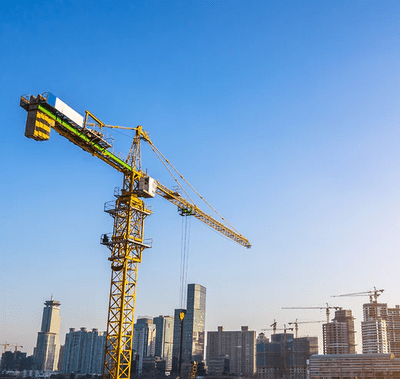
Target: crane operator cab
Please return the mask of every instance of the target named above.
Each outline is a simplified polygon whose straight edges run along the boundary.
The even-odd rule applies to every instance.
[[[155,197],[157,188],[157,181],[149,176],[145,175],[140,178],[139,183],[139,188],[138,195],[145,198]]]

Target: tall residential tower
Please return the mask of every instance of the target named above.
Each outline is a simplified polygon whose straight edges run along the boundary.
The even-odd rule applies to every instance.
[[[69,331],[66,335],[62,363],[62,373],[65,374],[75,373],[84,374],[102,374],[103,367],[106,332],[100,332],[100,334],[96,328],[90,331],[83,327],[78,331],[71,327]]]

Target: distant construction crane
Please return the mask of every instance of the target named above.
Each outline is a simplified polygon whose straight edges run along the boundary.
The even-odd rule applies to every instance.
[[[21,346],[16,343],[14,349],[15,352],[19,351],[18,350],[18,348],[23,348],[23,346]]]
[[[275,323],[270,326],[274,325],[274,326],[271,330],[270,328],[262,329],[260,330],[263,331],[273,331],[274,336],[275,335],[277,330],[281,331],[285,331],[284,332],[285,335],[288,330],[291,331],[293,331],[293,328],[291,327],[286,327],[286,325],[285,323],[283,328],[278,328],[276,327],[276,323]]]
[[[376,303],[378,302],[378,298],[384,291],[384,289],[381,289],[377,290],[375,286],[374,289],[375,290],[371,290],[362,292],[350,293],[338,295],[333,295],[330,297],[352,297],[365,296],[369,296],[370,302],[371,303]]]
[[[292,322],[288,322],[288,325],[294,325],[295,327],[295,338],[298,338],[298,324],[318,323],[322,323],[326,321],[298,321],[296,318],[296,321]]]
[[[151,247],[151,240],[144,240],[144,220],[152,213],[141,198],[151,198],[158,195],[176,205],[183,215],[191,215],[222,234],[247,248],[251,247],[249,241],[235,230],[219,215],[223,222],[218,221],[201,210],[191,199],[187,200],[177,192],[166,187],[142,170],[140,143],[145,141],[169,171],[174,170],[182,181],[188,183],[154,145],[146,131],[141,126],[137,126],[130,151],[126,159],[120,157],[112,149],[113,139],[105,135],[102,128],[107,126],[88,111],[82,116],[50,92],[35,96],[22,96],[19,105],[28,112],[25,133],[26,137],[39,141],[49,140],[51,128],[85,151],[98,158],[123,174],[123,185],[121,190],[115,192],[116,201],[105,204],[104,210],[114,218],[113,234],[103,234],[100,242],[110,250],[111,274],[111,285],[109,303],[103,377],[111,379],[129,379],[131,375],[134,315],[136,294],[138,264],[141,262],[144,249]],[[177,184],[181,186],[178,179],[174,177]],[[200,198],[206,200],[195,191]]]
[[[330,297],[356,297],[369,296],[370,304],[373,304],[373,317],[378,318],[378,298],[384,291],[384,289],[381,289],[377,290],[374,286],[374,290],[352,293],[337,295],[333,295]]]
[[[0,344],[0,346],[3,346],[4,348],[4,353],[9,345],[10,347],[10,344],[6,342],[2,344]]]
[[[18,353],[18,348],[23,348],[23,346],[21,346],[16,343],[15,345],[14,352],[14,359],[16,359],[17,351]]]
[[[273,328],[273,334],[275,335],[276,333],[277,323],[275,319],[274,318],[274,322],[269,326]]]
[[[281,309],[325,309],[326,313],[326,323],[329,324],[330,320],[330,311],[331,309],[340,310],[343,308],[341,307],[331,306],[330,307],[328,303],[326,303],[326,307],[313,306],[305,307],[284,307]],[[328,334],[328,346],[329,344],[329,336]]]
[[[281,309],[322,309],[320,310],[325,309],[326,311],[326,322],[329,323],[330,319],[330,310],[333,309],[338,310],[342,309],[342,307],[330,306],[329,305],[327,302],[325,307],[316,306],[300,307],[284,307]]]

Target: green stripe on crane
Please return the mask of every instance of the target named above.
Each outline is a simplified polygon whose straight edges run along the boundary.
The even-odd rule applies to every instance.
[[[66,121],[60,118],[49,110],[38,103],[38,109],[52,118],[58,123],[65,127],[68,130],[84,141],[89,144],[101,153],[101,154],[106,156],[116,163],[117,165],[122,166],[123,169],[127,170],[132,171],[132,167],[128,164],[113,154],[105,148],[90,140],[87,136],[83,134],[76,128]]]

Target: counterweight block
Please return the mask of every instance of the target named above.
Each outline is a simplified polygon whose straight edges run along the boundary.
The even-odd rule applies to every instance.
[[[50,137],[50,132],[51,128],[55,126],[55,121],[39,110],[37,109],[30,109],[28,112],[25,131],[25,137],[31,138],[35,140],[40,141],[48,140]]]

